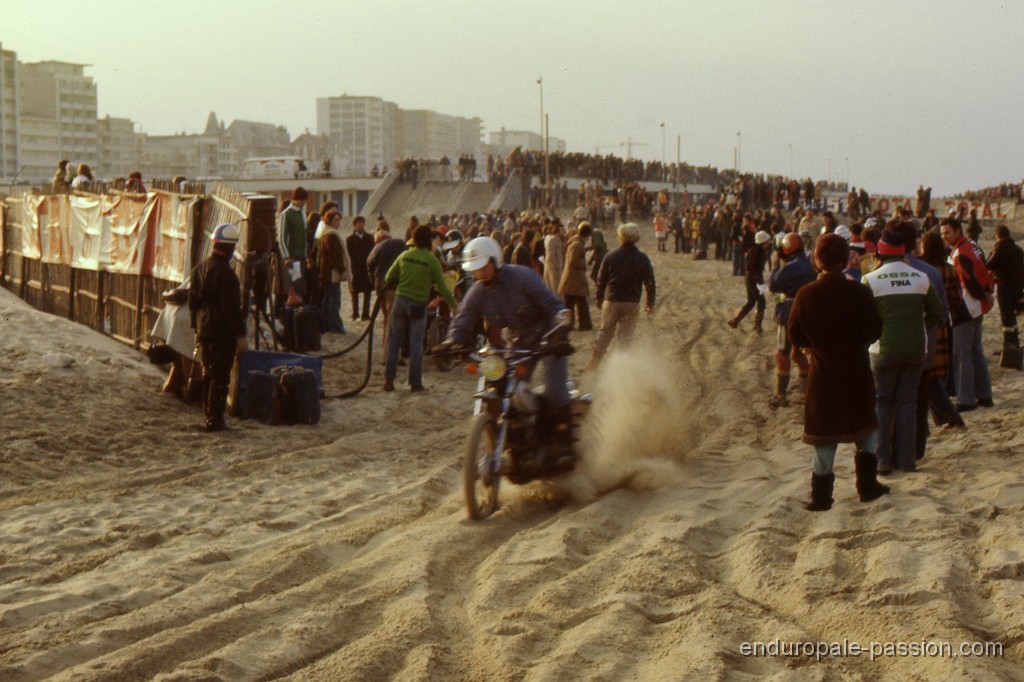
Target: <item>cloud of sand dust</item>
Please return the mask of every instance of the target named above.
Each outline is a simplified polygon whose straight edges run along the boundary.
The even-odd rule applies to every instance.
[[[594,404],[584,424],[582,443],[583,458],[577,470],[565,483],[570,493],[576,499],[588,499],[620,487],[642,490],[650,490],[679,482],[683,473],[680,467],[696,442],[691,393],[685,388],[694,380],[672,354],[665,353],[666,343],[642,339],[623,351],[614,351],[605,357],[593,381]]]

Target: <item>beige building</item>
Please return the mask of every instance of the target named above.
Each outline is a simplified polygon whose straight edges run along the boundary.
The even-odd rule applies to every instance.
[[[332,172],[335,176],[369,176],[374,166],[379,169],[392,168],[397,157],[396,140],[398,105],[375,97],[344,96],[317,99],[317,120],[318,134],[327,136],[333,157]]]
[[[482,129],[482,121],[478,118],[467,118],[444,114],[428,110],[409,110],[399,109],[396,146],[398,158],[437,159],[445,155],[454,161],[461,155],[469,155],[478,156],[480,152]]]
[[[98,140],[99,160],[98,165],[102,172],[104,177],[127,177],[132,171],[141,170],[138,166],[137,149],[137,137],[132,120],[124,118],[114,118],[108,115],[102,119],[98,119]]]
[[[3,49],[0,43],[0,179],[10,182],[17,175],[20,168],[18,161],[18,64],[15,52]]]
[[[74,164],[84,162],[92,165],[97,178],[109,176],[108,170],[96,166],[99,159],[97,107],[97,88],[91,77],[84,74],[85,65],[54,61],[45,61],[36,63],[20,63],[18,70],[19,135],[18,146],[19,162],[25,166],[23,177],[30,181],[49,181],[57,162],[64,157]]]

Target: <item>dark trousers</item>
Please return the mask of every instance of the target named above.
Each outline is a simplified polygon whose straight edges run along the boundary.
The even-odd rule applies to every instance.
[[[1001,322],[1004,329],[1013,329],[1017,327],[1017,322],[1016,305],[1021,299],[1021,290],[1010,289],[1002,285],[998,285],[996,291],[996,297],[1000,315]]]
[[[589,306],[586,296],[571,296],[567,295],[563,297],[567,308],[572,315],[574,328],[580,331],[589,331],[593,329]]]
[[[741,309],[744,314],[749,313],[756,306],[759,311],[764,311],[766,307],[766,299],[757,288],[757,284],[753,277],[745,276],[745,287],[747,295],[747,300],[745,304]]]
[[[200,339],[201,346],[204,388],[204,413],[207,424],[223,423],[224,415],[229,388],[230,375],[235,359],[237,344],[237,340],[232,337],[226,340],[220,339]]]
[[[363,291],[351,291],[352,309],[352,319],[358,319],[360,311],[359,303],[360,293],[363,298],[362,313],[362,319],[368,320],[370,316],[370,310],[371,290]]]

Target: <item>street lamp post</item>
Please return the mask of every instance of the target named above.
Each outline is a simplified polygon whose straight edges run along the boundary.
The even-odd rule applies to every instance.
[[[741,131],[737,131],[737,151],[736,166],[737,174],[741,173]]]
[[[849,162],[849,157],[845,157],[846,171],[846,180],[847,190],[849,190],[850,183]]]
[[[546,153],[544,149],[545,129],[545,120],[543,100],[543,79],[541,74],[536,81],[539,87],[540,111],[540,129],[541,151],[545,153],[545,166],[543,182],[544,188],[543,202],[546,207],[548,202],[547,191],[546,162]]]
[[[661,170],[662,180],[664,180],[666,171],[665,166],[666,133],[665,123],[662,121],[660,125],[662,133],[662,139]]]
[[[793,150],[793,146],[790,141],[789,145],[790,167],[790,171],[789,175],[791,179],[794,178]]]

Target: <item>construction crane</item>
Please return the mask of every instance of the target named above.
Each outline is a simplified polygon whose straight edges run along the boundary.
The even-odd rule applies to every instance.
[[[600,149],[617,148],[621,148],[625,147],[627,150],[627,159],[632,159],[632,148],[642,146],[650,146],[646,143],[638,142],[634,142],[631,138],[627,138],[627,142],[621,142],[616,144],[600,145],[595,145],[595,154],[600,155]]]

